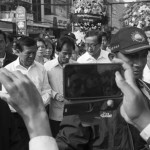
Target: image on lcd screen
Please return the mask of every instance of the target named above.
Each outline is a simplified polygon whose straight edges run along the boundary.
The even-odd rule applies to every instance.
[[[64,70],[64,97],[67,99],[86,99],[104,97],[116,97],[121,95],[121,91],[120,90],[117,86],[115,80],[115,72],[117,71],[121,71],[121,66],[116,64],[109,64],[105,65],[99,64],[92,64],[88,65],[88,64],[79,65],[75,64],[77,65],[67,65]]]

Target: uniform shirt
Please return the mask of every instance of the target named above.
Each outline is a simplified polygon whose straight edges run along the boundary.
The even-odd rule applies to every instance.
[[[58,93],[63,95],[63,67],[59,64],[58,59],[59,58],[56,58],[52,60],[45,63],[44,66],[47,71],[48,75],[49,84],[51,85],[53,91],[54,91]],[[64,102],[57,101],[56,99],[52,98],[49,111],[49,115],[50,119],[57,121],[62,121],[63,117],[64,103]],[[75,63],[75,61],[71,60],[70,59],[69,63]],[[56,96],[56,93],[55,94]]]
[[[49,105],[50,98],[52,95],[52,91],[50,86],[48,82],[47,73],[44,67],[44,66],[39,63],[35,61],[34,62],[28,69],[22,66],[19,61],[19,59],[18,57],[16,61],[15,59],[15,61],[11,63],[4,67],[10,71],[19,71],[23,73],[24,74],[26,74],[35,85],[37,89],[41,95],[43,99],[43,100],[45,107],[48,103]],[[3,91],[5,91],[4,86],[2,90]],[[11,107],[12,112],[13,111]]]
[[[100,56],[96,59],[93,57],[87,52],[78,58],[77,62],[80,63],[111,63],[110,59],[108,57],[109,52],[102,50],[101,51]]]
[[[143,71],[143,80],[148,83],[150,83],[150,70],[147,64],[146,65]]]

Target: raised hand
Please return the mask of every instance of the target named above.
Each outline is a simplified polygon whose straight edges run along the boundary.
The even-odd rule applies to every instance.
[[[123,77],[119,72],[116,72],[116,82],[118,87],[120,88],[124,95],[122,107],[121,105],[121,114],[127,122],[132,124],[137,127],[140,131],[146,127],[150,122],[150,111],[148,107],[147,106],[146,100],[144,96],[140,90],[137,86],[135,81],[134,76],[132,69],[130,65],[126,63],[121,60],[115,58],[113,61],[113,62],[117,63],[121,63],[124,69]]]
[[[23,118],[29,133],[30,137],[31,138],[41,135],[46,135],[50,136],[52,134],[51,133],[49,125],[48,117],[45,110],[42,99],[34,84],[32,82],[27,76],[18,71],[16,72],[10,72],[6,69],[5,68],[1,68],[0,71],[0,83],[2,83],[8,93],[0,93],[0,97],[12,106],[22,117]]]

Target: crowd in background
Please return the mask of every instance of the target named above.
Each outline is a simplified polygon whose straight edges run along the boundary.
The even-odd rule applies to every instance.
[[[78,45],[76,37],[73,33],[66,33],[62,35],[57,39],[53,39],[38,36],[34,39],[28,36],[19,37],[15,37],[8,35],[6,36],[4,32],[0,30],[0,43],[1,49],[0,58],[0,66],[5,68],[2,72],[3,77],[7,75],[7,80],[14,83],[10,84],[4,81],[4,86],[0,87],[6,101],[10,103],[11,116],[13,116],[19,136],[13,136],[11,143],[15,148],[16,144],[19,149],[29,150],[29,141],[32,136],[32,131],[30,125],[27,120],[32,116],[32,120],[36,121],[37,114],[35,106],[39,107],[38,110],[42,111],[41,117],[42,115],[44,106],[47,112],[49,124],[51,131],[51,135],[55,138],[58,146],[60,150],[75,150],[79,149],[83,150],[100,149],[110,149],[129,150],[133,149],[140,150],[145,148],[146,143],[149,139],[142,134],[146,132],[144,129],[149,123],[149,119],[146,123],[141,119],[137,121],[134,116],[130,119],[127,115],[129,107],[119,107],[110,111],[105,110],[99,113],[106,113],[107,115],[99,119],[98,123],[94,124],[87,122],[90,120],[75,115],[63,117],[64,107],[67,102],[63,95],[63,69],[66,64],[81,63],[81,64],[90,63],[112,63],[115,56],[117,58],[116,62],[122,63],[125,71],[129,69],[128,73],[125,72],[124,78],[128,78],[125,81],[121,75],[116,73],[117,79],[116,78],[117,85],[123,92],[126,97],[132,100],[139,99],[145,99],[146,107],[143,103],[142,108],[137,111],[143,110],[143,114],[149,117],[149,99],[149,52],[150,47],[149,42],[149,31],[147,27],[143,30],[135,27],[130,27],[119,30],[115,35],[111,35],[106,32],[101,32],[97,30],[90,30],[85,35],[85,44],[82,40]],[[11,100],[18,97],[14,94],[18,94],[12,89],[19,89],[19,98],[25,99],[28,102],[22,106],[20,100],[20,107],[18,108],[18,104],[14,105],[13,106]],[[22,93],[27,90],[26,95],[30,94],[30,98],[38,99],[41,102],[33,105],[32,101],[28,100],[21,92],[18,85],[23,85],[27,87],[22,89]],[[7,123],[7,127],[14,131],[9,120]],[[19,137],[21,137],[20,144],[22,144],[18,146],[16,141],[19,141]],[[35,147],[38,147],[38,142],[35,142]],[[14,92],[8,93],[10,88]],[[47,128],[47,124],[43,123],[44,127]],[[33,107],[36,112],[31,112]],[[141,90],[145,96],[141,96]],[[120,100],[126,101],[125,97]],[[25,110],[20,109],[21,105]],[[40,140],[44,141],[45,137]],[[106,82],[104,86],[108,86]],[[139,132],[141,132],[141,138]],[[137,118],[140,116],[139,113]],[[140,95],[140,97],[135,96]],[[36,125],[34,127],[36,130]],[[10,97],[11,94],[12,99]]]
[[[41,39],[41,35],[40,35],[33,39],[40,42],[44,44],[44,47],[43,45],[39,47],[39,51],[37,51],[37,59],[35,60],[41,61],[39,60],[42,56],[44,58],[44,62],[48,60],[52,60],[52,59],[56,58],[58,53],[56,47],[58,38],[52,38],[44,36],[43,35]],[[86,52],[86,49],[85,42],[81,40],[80,42],[76,43],[77,40],[75,35],[74,33],[66,33],[66,35],[69,34],[70,37],[75,40],[75,51],[73,51],[72,58],[72,59],[76,61],[78,58]],[[7,46],[6,51],[8,51],[10,53],[17,55],[18,51],[17,52],[16,46],[17,40],[21,38],[22,37],[17,37],[11,34],[7,33]],[[104,32],[102,32],[103,36],[102,46],[101,46],[103,50],[106,50],[110,52],[109,44],[110,42],[111,37],[110,33]]]

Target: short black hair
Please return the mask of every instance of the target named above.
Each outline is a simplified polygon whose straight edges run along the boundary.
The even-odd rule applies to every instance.
[[[16,49],[18,49],[21,53],[23,51],[23,47],[26,46],[27,47],[36,46],[36,41],[32,38],[27,36],[23,36],[25,37],[21,37],[17,42],[16,40]]]
[[[64,44],[67,44],[73,46],[73,50],[75,50],[75,44],[73,39],[68,36],[64,36],[60,37],[60,39],[58,39],[56,47],[56,49],[59,53],[61,51]]]
[[[102,32],[98,30],[90,30],[92,31],[88,31],[85,36],[85,38],[92,37],[93,36],[97,36],[98,43],[102,44],[101,43],[102,41],[102,37],[105,36],[106,36],[107,39],[107,34],[104,33],[106,32]]]
[[[44,40],[45,39],[40,38],[35,38],[36,42],[42,42],[45,46],[46,48],[46,44]]]
[[[146,31],[150,31],[150,26],[146,26],[146,28],[145,26],[143,30],[146,32]]]
[[[4,31],[0,30],[0,34],[2,34],[4,38],[4,39],[6,43],[6,35]]]

